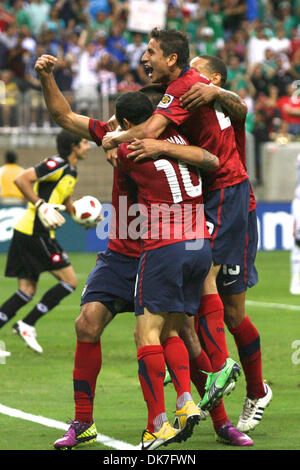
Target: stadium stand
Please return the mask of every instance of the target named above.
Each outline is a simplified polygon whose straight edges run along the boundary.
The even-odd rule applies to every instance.
[[[115,97],[124,91],[135,90],[150,82],[140,61],[147,42],[147,34],[143,29],[142,21],[150,20],[146,16],[136,23],[137,31],[130,24],[130,16],[137,2],[120,0],[11,0],[0,3],[0,132],[2,136],[9,134],[20,138],[20,129],[25,129],[25,146],[30,145],[26,140],[37,134],[55,134],[58,130],[48,115],[34,68],[35,58],[44,53],[55,55],[58,59],[55,75],[58,85],[75,110],[105,120],[112,114]],[[164,11],[163,26],[183,30],[189,37],[192,57],[198,54],[213,54],[222,58],[228,66],[228,88],[238,93],[247,102],[249,111],[247,118],[248,168],[253,185],[262,183],[262,144],[269,141],[279,145],[300,140],[300,1],[258,0],[155,0],[157,13]]]

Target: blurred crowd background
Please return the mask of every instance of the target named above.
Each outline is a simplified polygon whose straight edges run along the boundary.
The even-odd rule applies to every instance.
[[[37,57],[44,53],[52,54],[58,58],[55,77],[59,87],[77,111],[100,118],[107,118],[111,112],[113,100],[117,94],[126,91],[137,90],[149,81],[140,60],[147,43],[147,33],[139,27],[135,31],[132,17],[129,25],[129,17],[136,2],[117,0],[12,0],[0,2],[0,73],[1,85],[0,94],[5,92],[5,99],[1,99],[0,128],[19,126],[22,118],[29,128],[53,126],[44,105],[34,67]],[[272,140],[281,143],[300,140],[300,0],[279,1],[273,0],[147,0],[155,5],[157,13],[164,14],[164,27],[186,32],[190,40],[191,58],[199,54],[213,54],[223,59],[228,67],[228,81],[226,87],[238,93],[248,103],[247,132],[254,136],[256,148],[263,142]]]

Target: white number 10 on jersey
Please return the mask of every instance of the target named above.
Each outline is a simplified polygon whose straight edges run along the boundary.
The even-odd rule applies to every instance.
[[[174,168],[171,162],[165,159],[161,159],[154,162],[155,166],[158,171],[163,170],[165,173],[169,186],[173,199],[174,203],[179,203],[183,201],[182,193],[178,179]],[[197,169],[198,180],[198,184],[194,185],[192,182],[190,173],[188,168],[186,164],[178,161],[178,167],[179,167],[183,184],[186,194],[190,197],[196,197],[202,195],[202,182],[199,170]]]

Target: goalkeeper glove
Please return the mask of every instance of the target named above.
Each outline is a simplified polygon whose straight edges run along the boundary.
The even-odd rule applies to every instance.
[[[38,216],[40,220],[46,229],[56,229],[60,227],[65,223],[65,218],[57,210],[64,210],[67,208],[63,205],[59,204],[52,204],[48,203],[41,199],[35,203]]]

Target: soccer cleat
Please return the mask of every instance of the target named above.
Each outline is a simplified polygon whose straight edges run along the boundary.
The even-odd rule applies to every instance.
[[[253,441],[250,437],[236,429],[230,421],[219,428],[216,432],[216,438],[217,442],[218,442],[234,446],[253,446]]]
[[[182,408],[176,411],[173,428],[178,431],[175,437],[175,442],[179,442],[186,441],[193,433],[194,427],[198,424],[201,419],[200,412],[198,408],[192,400],[188,400]]]
[[[146,429],[143,431],[141,441],[139,448],[142,450],[152,450],[156,449],[161,446],[166,446],[174,441],[176,434],[176,430],[172,428],[172,427],[167,420],[162,426],[159,431],[153,433]]]
[[[207,379],[205,387],[205,393],[200,405],[202,410],[208,410],[215,406],[223,396],[231,393],[234,388],[238,377],[241,373],[241,369],[239,365],[234,361],[230,358],[227,358],[224,366],[221,370],[214,373],[207,373]]]
[[[260,422],[262,418],[265,409],[270,403],[272,399],[273,394],[271,388],[265,383],[266,394],[264,397],[260,398],[251,399],[246,396],[241,415],[240,415],[237,427],[238,431],[246,432],[254,429]]]
[[[66,433],[60,438],[53,443],[55,449],[62,450],[69,450],[76,446],[80,444],[89,444],[96,441],[97,435],[97,431],[95,423],[89,423],[70,420],[70,426]]]
[[[166,370],[166,373],[164,381],[164,386],[169,385],[167,384],[172,383],[172,380],[169,372],[167,368]]]
[[[35,327],[32,326],[27,324],[20,320],[13,325],[13,332],[18,334],[25,342],[29,348],[30,348],[34,351],[41,354],[43,351],[42,347],[39,345],[36,339],[36,331]]]
[[[200,421],[205,421],[209,415],[209,411],[205,410],[202,410],[200,406],[201,404],[201,403],[200,401],[197,405],[198,410],[199,408],[200,416]]]

